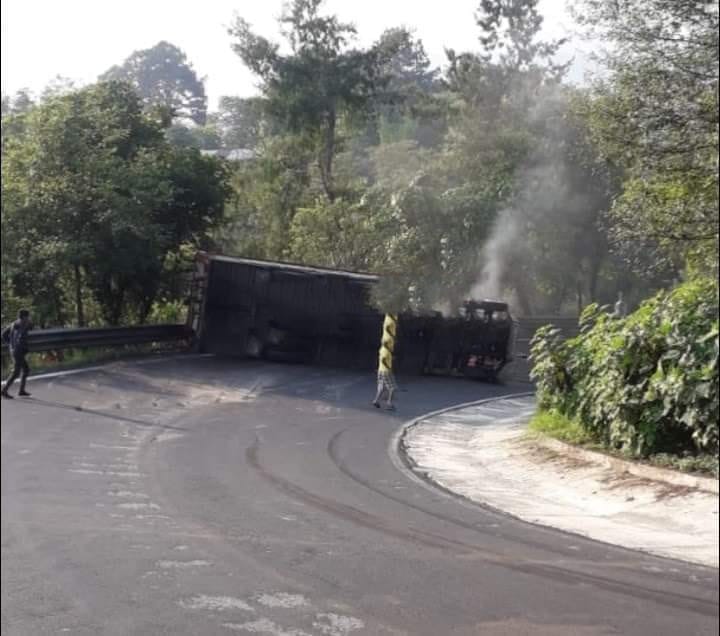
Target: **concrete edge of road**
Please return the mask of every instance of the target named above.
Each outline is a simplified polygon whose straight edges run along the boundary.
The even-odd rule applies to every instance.
[[[424,489],[451,499],[467,508],[489,510],[524,522],[521,518],[492,504],[484,503],[448,488],[438,482],[425,471],[421,470],[408,451],[405,441],[407,434],[416,426],[441,415],[504,400],[532,397],[535,392],[523,392],[492,397],[460,404],[426,413],[402,424],[391,438],[388,447],[388,454],[392,463],[398,470]],[[548,450],[575,459],[602,465],[621,474],[630,474],[637,477],[681,487],[693,488],[707,493],[718,494],[718,481],[711,478],[696,476],[666,469],[639,464],[610,456],[600,452],[579,448],[554,439],[537,437],[532,440]],[[559,532],[575,533],[558,528]]]
[[[634,476],[675,486],[694,489],[713,494],[720,494],[720,481],[711,477],[705,477],[635,462],[579,447],[545,436],[532,437],[534,442],[551,451],[578,460],[602,465],[619,473],[627,473]]]
[[[720,480],[716,479],[630,461],[601,452],[578,447],[543,435],[533,436],[532,441],[552,452],[577,460],[600,465],[618,472],[679,487],[694,489],[713,494],[720,494]],[[404,472],[428,486],[477,505],[477,503],[440,485],[422,471],[418,471],[416,463],[407,451],[404,441],[409,430],[421,423],[441,415],[498,401],[534,396],[534,392],[523,392],[494,397],[460,404],[424,414],[403,424],[391,439],[389,451],[394,464]]]
[[[388,454],[393,465],[410,479],[427,490],[436,494],[441,494],[456,501],[469,508],[480,508],[516,518],[515,516],[493,506],[481,503],[445,487],[434,480],[424,472],[417,470],[417,465],[407,451],[404,441],[407,434],[412,428],[425,421],[444,414],[502,400],[532,397],[535,393],[531,391],[504,395],[463,403],[426,413],[402,424],[391,438],[388,447]]]

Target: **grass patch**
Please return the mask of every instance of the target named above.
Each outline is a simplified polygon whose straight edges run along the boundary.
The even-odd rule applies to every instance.
[[[583,427],[580,423],[552,410],[543,410],[536,413],[531,420],[528,427],[530,432],[545,435],[571,444],[580,445],[586,445],[595,443],[595,441]]]
[[[602,444],[589,433],[579,422],[553,410],[541,410],[534,415],[529,424],[528,429],[531,434],[547,436],[571,444],[599,451],[618,458],[663,468],[673,469],[682,472],[717,478],[720,476],[720,461],[717,456],[705,454],[697,455],[676,455],[665,453],[656,454],[641,458],[635,457],[625,452],[610,448]]]

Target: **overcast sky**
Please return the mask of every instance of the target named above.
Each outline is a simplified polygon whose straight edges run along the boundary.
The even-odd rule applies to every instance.
[[[236,14],[248,20],[258,32],[274,39],[279,39],[276,19],[281,12],[283,0],[109,0],[1,0],[2,93],[7,95],[25,87],[37,93],[58,75],[69,78],[80,84],[90,83],[111,66],[121,62],[134,50],[148,48],[164,39],[184,50],[199,76],[205,78],[210,107],[214,106],[221,95],[250,95],[256,93],[255,80],[231,49],[227,29]],[[326,0],[326,9],[357,25],[360,45],[370,44],[387,28],[403,25],[412,28],[423,41],[433,64],[443,65],[445,46],[460,51],[477,49],[477,28],[472,17],[479,0]],[[575,28],[564,0],[541,0],[540,4],[545,20],[545,31],[550,38],[568,35]],[[587,67],[587,44],[576,40],[563,51],[563,57],[576,59],[571,79],[579,80]]]

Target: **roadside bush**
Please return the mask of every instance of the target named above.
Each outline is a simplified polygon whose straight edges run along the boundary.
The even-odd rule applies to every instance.
[[[187,307],[182,300],[167,300],[154,303],[146,321],[149,324],[175,324],[185,322],[187,315]]]
[[[643,457],[656,453],[687,454],[718,454],[718,354],[718,288],[715,280],[699,279],[684,284],[669,292],[663,292],[643,303],[637,311],[622,320],[609,314],[606,309],[593,304],[581,315],[581,334],[575,338],[563,342],[557,330],[549,326],[538,331],[532,342],[533,379],[537,382],[539,404],[542,409],[552,409],[583,424],[591,435],[612,448]]]

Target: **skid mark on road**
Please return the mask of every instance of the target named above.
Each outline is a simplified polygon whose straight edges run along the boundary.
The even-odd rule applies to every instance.
[[[654,601],[680,609],[711,616],[717,615],[717,601],[669,592],[654,587],[651,583],[639,585],[609,576],[595,575],[568,567],[555,565],[555,561],[551,562],[530,560],[520,561],[514,555],[488,551],[477,546],[443,537],[435,534],[411,529],[401,530],[378,517],[348,505],[327,499],[312,493],[275,474],[262,464],[259,459],[260,438],[256,437],[255,443],[246,450],[247,463],[265,479],[281,491],[318,509],[363,527],[385,533],[389,536],[442,550],[449,550],[460,556],[470,556],[481,561],[521,573],[568,584],[585,584],[607,591],[640,599]],[[582,568],[583,562],[573,562],[574,567]]]
[[[260,474],[264,479],[289,496],[309,504],[318,509],[347,521],[366,528],[384,533],[395,538],[442,550],[451,550],[457,552],[464,553],[476,551],[477,547],[437,535],[417,530],[396,528],[381,518],[349,505],[328,499],[312,493],[273,473],[259,462],[259,449],[260,441],[257,437],[255,443],[246,450],[246,457],[248,464]]]

